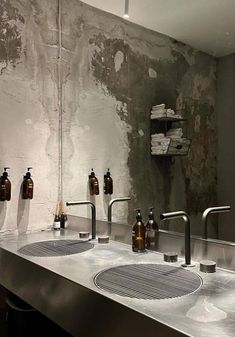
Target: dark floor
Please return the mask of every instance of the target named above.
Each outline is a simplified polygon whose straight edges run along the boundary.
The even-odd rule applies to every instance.
[[[7,337],[7,329],[6,316],[6,312],[4,311],[0,311],[0,337]]]
[[[50,320],[40,313],[21,300],[13,294],[8,292],[1,292],[0,311],[0,337],[40,337],[44,336],[59,337],[73,337]]]

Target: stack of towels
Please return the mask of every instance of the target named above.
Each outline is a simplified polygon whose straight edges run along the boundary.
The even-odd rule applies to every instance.
[[[176,129],[171,129],[167,131],[166,135],[165,135],[162,133],[158,133],[151,135],[151,154],[156,155],[162,154],[166,154],[170,143],[171,139],[179,140],[182,139],[183,135],[183,133],[182,128],[174,128]]]
[[[170,138],[168,138],[162,133],[159,133],[151,135],[151,154],[163,154],[167,153],[167,150],[169,146],[170,140]]]
[[[171,108],[166,109],[165,106],[165,104],[160,104],[152,107],[151,114],[151,119],[156,119],[162,117],[168,117],[183,118],[179,115],[176,115],[174,110],[170,109]]]
[[[152,107],[151,114],[151,119],[162,117],[166,117],[166,113],[165,104],[158,104],[160,105],[156,105]]]

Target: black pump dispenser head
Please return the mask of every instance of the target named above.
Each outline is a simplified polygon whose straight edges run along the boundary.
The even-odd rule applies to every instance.
[[[137,221],[141,221],[142,219],[141,213],[141,209],[139,208],[135,210],[137,212],[136,219]]]
[[[7,178],[8,177],[8,173],[7,170],[11,168],[8,167],[4,167],[3,178]]]
[[[29,179],[30,177],[31,179],[31,175],[30,171],[32,168],[33,167],[29,167],[27,168],[28,172],[26,172],[25,178]]]
[[[95,174],[92,167],[91,172],[91,173],[89,177],[91,178],[95,177]]]
[[[154,220],[154,217],[153,210],[155,208],[151,207],[149,209],[149,220]]]
[[[106,174],[107,177],[110,177],[110,174],[109,167]]]

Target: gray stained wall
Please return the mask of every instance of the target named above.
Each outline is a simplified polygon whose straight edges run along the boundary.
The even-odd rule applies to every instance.
[[[132,199],[127,210],[127,205],[121,203],[115,206],[114,220],[133,222],[134,216],[133,208],[141,207],[146,218],[148,207],[154,206],[157,214],[163,211],[185,209],[192,217],[194,226],[193,233],[200,233],[200,215],[203,209],[216,203],[216,140],[217,136],[215,110],[216,84],[216,66],[214,58],[189,47],[167,37],[91,7],[74,0],[62,2],[62,39],[64,67],[63,103],[66,122],[64,128],[64,189],[66,198],[79,200],[88,197],[87,186],[87,176],[92,166],[96,172],[102,188],[103,175],[109,166],[114,178],[114,197],[130,195]],[[192,139],[192,145],[188,156],[184,157],[161,158],[150,154],[150,133],[156,131],[156,122],[150,122],[151,105],[164,103],[183,115],[188,121],[182,125],[186,136]],[[99,210],[97,218],[106,218],[107,200],[102,194],[95,199]],[[183,231],[183,227],[175,222],[169,228]],[[86,215],[85,210],[71,209],[75,214]]]
[[[234,148],[235,141],[234,124],[235,123],[234,116],[235,99],[234,95],[235,89],[235,54],[232,54],[219,59],[217,67],[218,71],[217,103],[218,125],[218,201],[220,205],[231,205],[231,212],[222,214],[219,217],[219,238],[223,240],[233,240],[234,234],[234,224],[235,210],[233,206],[235,203],[235,197],[233,185],[235,175]]]
[[[1,150],[0,166],[10,166],[13,185],[13,197],[11,203],[0,205],[0,226],[2,230],[15,229],[16,224],[24,230],[30,226],[37,228],[48,225],[53,219],[53,212],[58,195],[59,155],[59,104],[62,103],[63,113],[63,188],[65,200],[76,200],[88,198],[87,180],[90,169],[94,169],[100,181],[101,194],[95,198],[99,219],[106,218],[109,198],[102,193],[103,175],[109,167],[114,180],[114,197],[131,195],[132,202],[114,206],[114,220],[133,223],[134,208],[141,207],[146,218],[148,207],[153,205],[157,212],[184,209],[193,217],[193,233],[200,233],[200,213],[203,209],[216,203],[216,142],[217,138],[215,108],[216,84],[216,64],[213,58],[167,37],[86,5],[77,0],[61,0],[62,20],[59,28],[59,0],[7,0],[0,3],[0,58],[1,72],[0,76],[1,98],[0,146]],[[182,125],[186,136],[192,139],[192,145],[188,157],[162,158],[150,155],[150,133],[156,131],[156,122],[150,122],[151,105],[163,103],[183,114],[188,121]],[[22,176],[27,166],[34,166],[35,198],[31,203],[22,204],[19,193]],[[89,209],[80,207],[69,212],[80,215],[88,215]],[[169,227],[182,231],[184,227],[175,222]],[[63,45],[58,44],[60,31]],[[59,73],[62,86],[58,85]]]

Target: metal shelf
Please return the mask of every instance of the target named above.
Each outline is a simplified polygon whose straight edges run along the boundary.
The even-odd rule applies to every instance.
[[[159,117],[152,117],[151,115],[150,119],[152,120],[156,120],[160,122],[177,122],[186,121],[186,119],[182,117],[178,118],[180,117],[163,117],[165,116]]]

